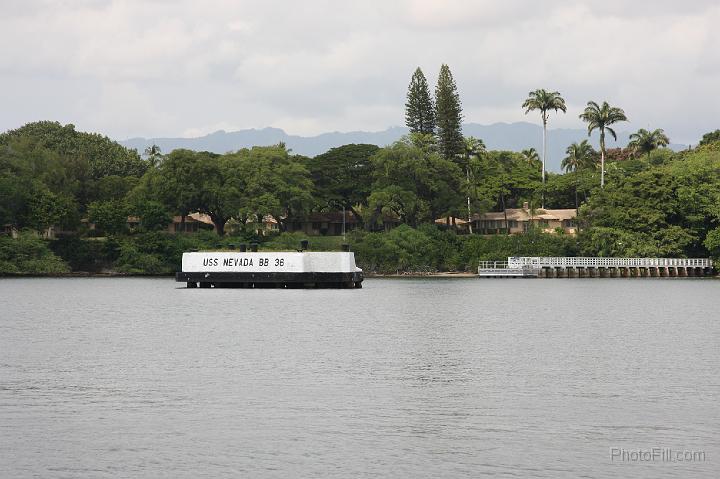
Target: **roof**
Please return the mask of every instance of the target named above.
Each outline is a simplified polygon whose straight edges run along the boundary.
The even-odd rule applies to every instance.
[[[460,225],[464,225],[468,223],[468,221],[457,217],[450,217],[450,224]],[[441,218],[437,218],[435,221],[436,224],[443,225],[447,225],[448,218],[447,220],[446,216]]]
[[[506,214],[508,220],[523,221],[529,221],[530,217],[529,213],[527,210],[520,208],[509,208],[504,211],[496,212],[489,212],[478,214],[473,215],[473,220],[504,220]]]
[[[201,213],[195,212],[197,213],[192,213],[187,216],[193,220],[206,224],[215,226],[212,220],[209,215]],[[176,217],[174,218],[178,218],[180,217]]]
[[[484,220],[504,220],[507,213],[507,220],[513,220],[523,222],[530,221],[530,219],[555,220],[559,221],[573,219],[576,217],[577,213],[575,209],[537,209],[532,212],[528,209],[520,208],[509,208],[504,212],[489,212],[473,215],[473,221]]]
[[[306,221],[315,222],[338,223],[343,223],[343,211],[329,211],[327,212],[318,212],[310,213],[307,217]],[[354,214],[350,211],[345,211],[345,223],[357,223],[358,221]]]
[[[576,218],[577,214],[577,209],[547,209],[545,210],[538,210],[544,212],[543,216],[547,216],[548,217],[543,219],[567,220]]]
[[[263,224],[274,224],[278,223],[276,219],[271,215],[268,214],[263,216],[262,221]],[[258,223],[257,222],[257,216],[253,215],[250,215],[246,220],[246,224]]]

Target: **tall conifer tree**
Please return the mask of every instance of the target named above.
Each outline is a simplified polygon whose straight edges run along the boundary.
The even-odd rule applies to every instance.
[[[435,93],[436,117],[436,123],[438,143],[441,154],[447,159],[453,159],[464,151],[464,139],[462,133],[462,109],[457,88],[449,68],[445,63],[441,67]]]
[[[435,129],[435,113],[433,103],[426,78],[419,66],[412,76],[407,95],[407,101],[405,105],[406,111],[406,125],[410,130],[411,133],[433,134]]]

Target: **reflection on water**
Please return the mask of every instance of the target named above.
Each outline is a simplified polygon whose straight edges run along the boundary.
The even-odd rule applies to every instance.
[[[349,476],[474,477],[486,474],[511,477],[713,477],[720,468],[720,326],[715,315],[719,281],[567,280],[366,280],[363,290],[185,290],[168,279],[124,279],[0,279],[0,469],[6,477],[88,477]],[[678,464],[613,462],[609,452],[612,447],[632,449],[656,447],[705,450],[706,462]]]

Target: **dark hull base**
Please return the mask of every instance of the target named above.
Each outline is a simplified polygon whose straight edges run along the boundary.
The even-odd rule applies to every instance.
[[[362,288],[363,274],[359,272],[353,273],[227,273],[177,272],[176,281],[186,283],[188,288],[275,288],[298,289],[317,289],[321,288],[334,289],[353,289]]]

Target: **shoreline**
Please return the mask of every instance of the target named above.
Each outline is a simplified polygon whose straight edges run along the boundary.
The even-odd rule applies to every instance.
[[[160,273],[156,274],[148,273],[132,273],[110,272],[93,272],[73,271],[75,272],[59,273],[9,273],[0,274],[0,279],[7,278],[105,278],[128,277],[174,277],[174,273]]]
[[[175,273],[146,273],[96,272],[88,272],[76,271],[65,273],[28,273],[0,274],[0,280],[4,279],[19,278],[175,278]],[[462,271],[464,272],[416,272],[380,273],[365,273],[364,278],[369,279],[414,279],[429,278],[446,279],[461,278],[465,279],[470,278],[480,278],[477,273]],[[637,278],[640,279],[718,279],[720,276],[714,274],[709,276],[699,277],[680,277],[658,278]],[[542,279],[566,279],[564,278],[539,278]]]
[[[26,273],[0,274],[0,279],[5,278],[110,278],[133,277],[164,277],[173,278],[175,273],[149,273],[145,274],[141,273],[126,273],[110,271],[108,272],[91,272],[75,271],[66,273]],[[422,272],[400,272],[396,273],[366,273],[364,278],[473,278],[478,276],[477,273],[465,272],[434,272],[430,273]]]
[[[397,273],[390,273],[386,274],[380,273],[364,273],[365,278],[442,278],[474,278],[478,277],[478,273],[466,272],[434,272],[430,273],[412,272],[401,272]]]

